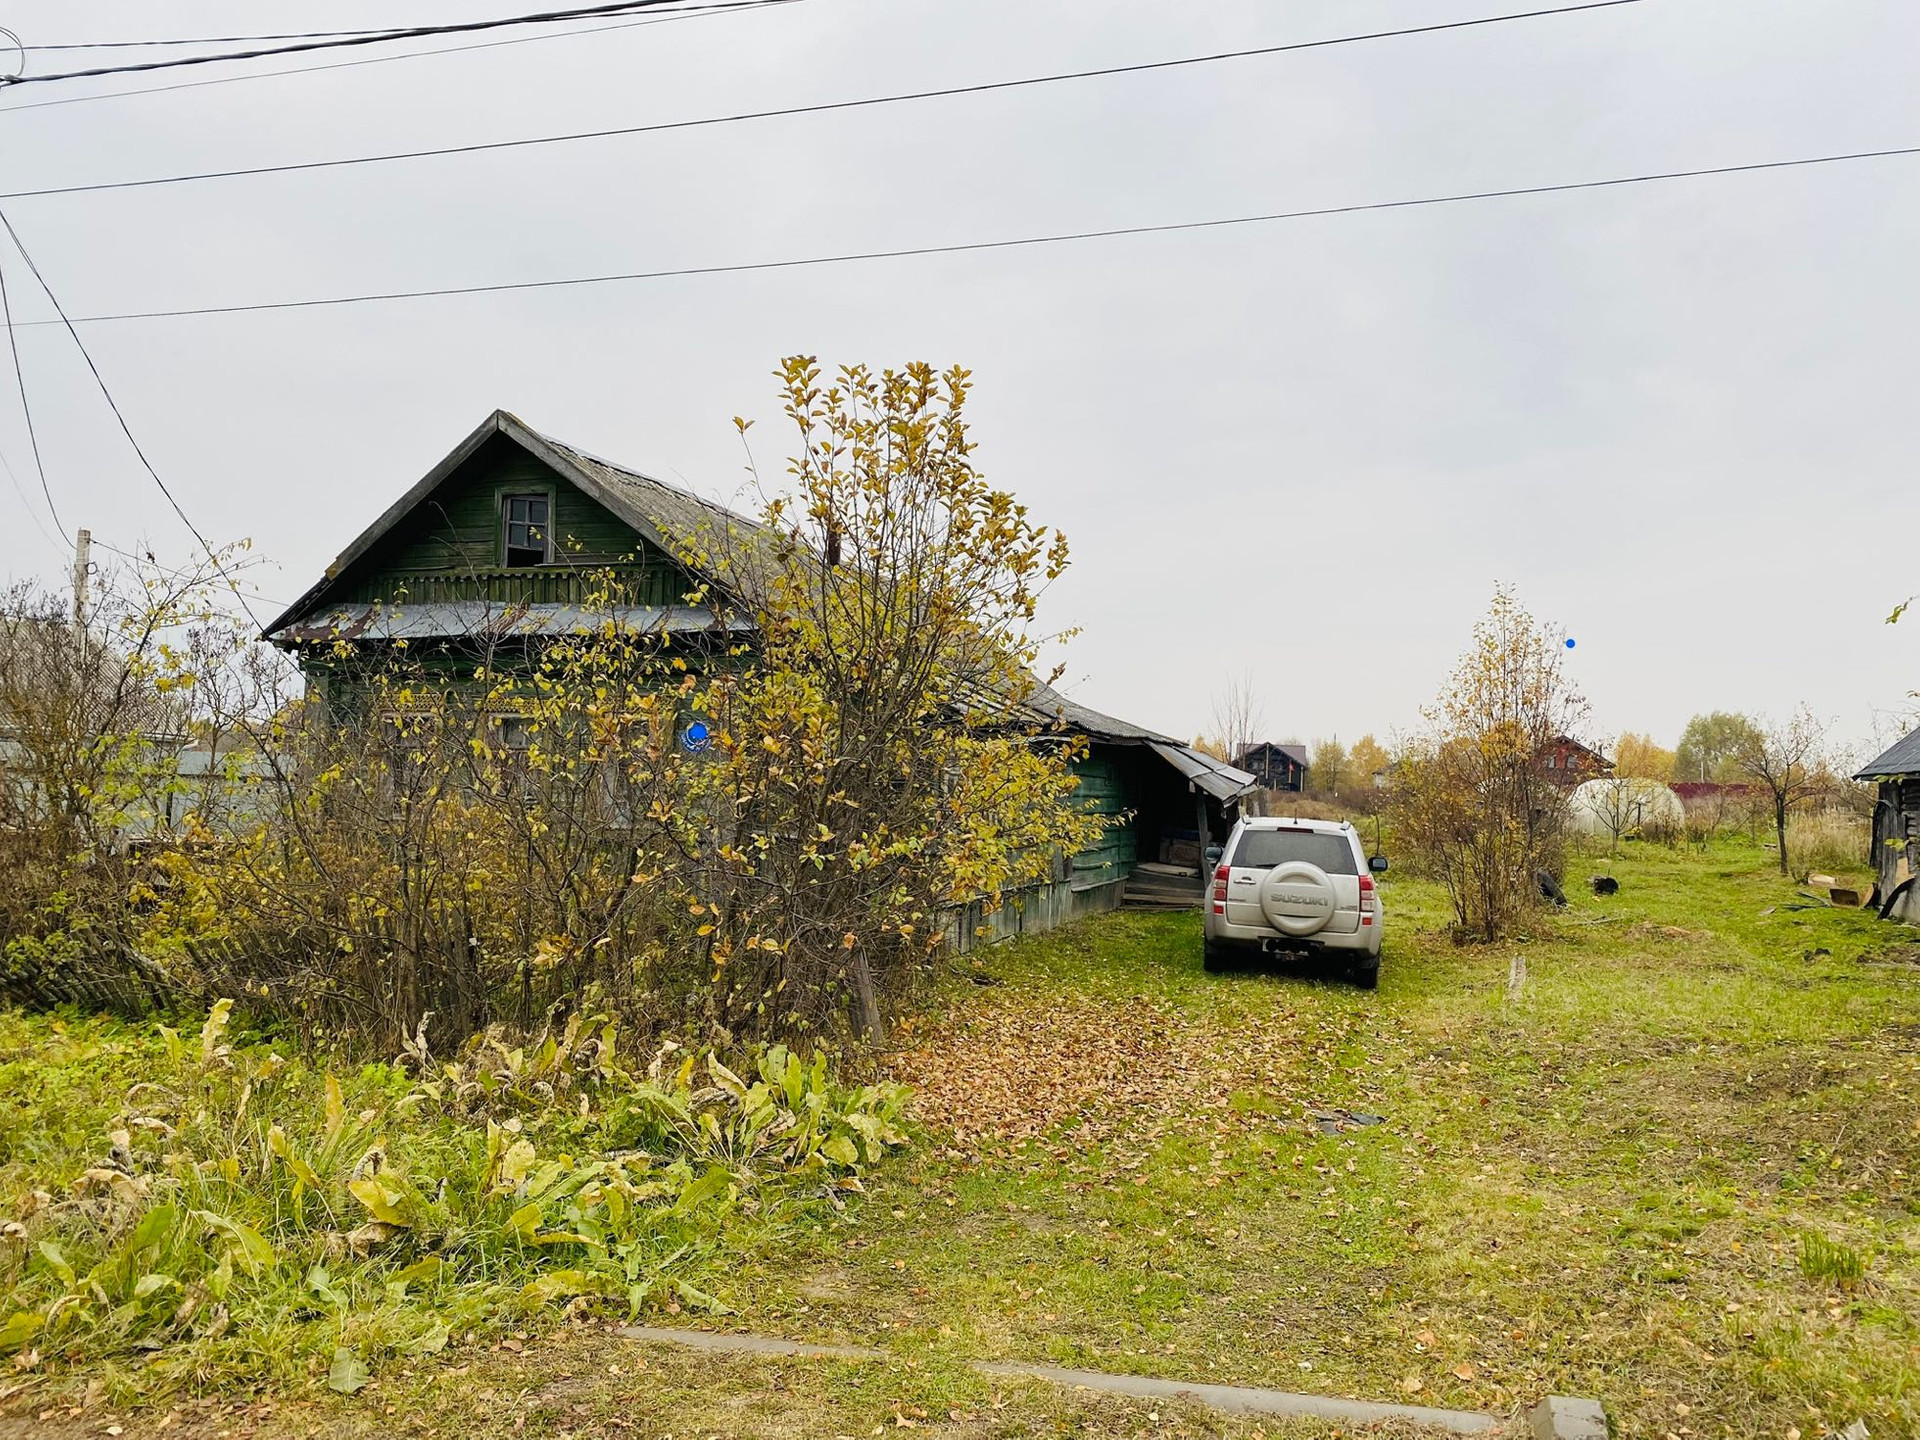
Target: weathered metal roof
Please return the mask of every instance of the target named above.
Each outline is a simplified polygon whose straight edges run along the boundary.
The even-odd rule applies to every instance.
[[[1185,779],[1227,804],[1258,786],[1256,777],[1183,744],[1174,738],[1103,713],[1073,700],[1035,678],[1025,699],[1005,706],[1010,718],[1016,722],[1055,728],[1106,743],[1144,745],[1172,765]]]
[[[1920,729],[1916,729],[1895,744],[1856,773],[1853,779],[1868,780],[1920,775]]]
[[[709,531],[757,532],[762,528],[756,521],[691,492],[604,459],[528,429],[557,454],[565,458],[577,473],[591,476],[604,490],[596,493],[618,497],[620,505],[608,504],[615,513],[676,554],[679,546]]]
[[[408,640],[455,636],[508,638],[576,633],[602,622],[607,615],[564,604],[501,605],[485,601],[374,603],[318,609],[347,571],[495,435],[506,436],[663,549],[678,557],[689,545],[711,553],[701,568],[724,587],[737,578],[728,571],[752,550],[770,544],[773,534],[754,521],[684,489],[585,452],[538,432],[508,412],[498,409],[342,551],[323,577],[266,628],[266,636],[288,644],[323,643],[336,639]],[[1208,793],[1227,802],[1253,788],[1255,777],[1191,749],[1176,739],[1089,708],[1036,680],[1026,699],[1007,707],[1013,720],[1065,730],[1111,743],[1148,745]],[[715,614],[702,606],[626,607],[614,613],[634,628],[682,635],[716,629]],[[750,628],[743,622],[728,622],[734,633]]]
[[[676,556],[701,536],[724,533],[739,537],[761,537],[765,533],[756,522],[678,487],[587,454],[535,431],[510,413],[498,409],[345,548],[320,580],[265,629],[266,637],[292,639],[288,629],[325,600],[335,584],[388,533],[495,435],[505,436],[556,471],[662,549]],[[728,544],[708,543],[717,558],[711,570],[722,570]]]
[[[1031,690],[1023,700],[1007,707],[1013,718],[1020,721],[1057,727],[1094,738],[1118,742],[1181,744],[1173,738],[1097,711],[1067,697],[1036,678]]]
[[[1309,758],[1307,748],[1304,744],[1296,742],[1255,742],[1243,746],[1236,758],[1244,762],[1261,751],[1272,751],[1277,752],[1302,768],[1307,768]]]
[[[644,606],[597,609],[562,603],[499,604],[475,600],[443,602],[377,603],[335,608],[312,614],[303,624],[283,627],[277,634],[288,642],[308,644],[345,640],[416,640],[447,637],[497,639],[578,634],[596,629],[610,619],[636,633],[683,634],[718,632],[722,627],[711,609],[693,606]],[[740,633],[749,627],[738,619],[725,626],[729,633]]]
[[[1156,740],[1148,742],[1150,748],[1164,759],[1193,784],[1224,803],[1229,803],[1257,787],[1257,777],[1195,749],[1173,742]]]

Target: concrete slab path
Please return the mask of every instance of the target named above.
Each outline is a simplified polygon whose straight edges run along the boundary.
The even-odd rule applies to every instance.
[[[1501,1418],[1491,1414],[1283,1392],[1266,1388],[1210,1384],[1070,1369],[1035,1363],[974,1361],[970,1365],[980,1373],[1003,1378],[1036,1378],[1069,1387],[1140,1398],[1190,1400],[1227,1413],[1324,1418],[1357,1425],[1399,1418],[1454,1434],[1496,1434],[1506,1427]],[[887,1359],[885,1352],[865,1347],[806,1343],[759,1335],[638,1326],[622,1329],[622,1336],[644,1342],[663,1343],[727,1353],[868,1360]]]

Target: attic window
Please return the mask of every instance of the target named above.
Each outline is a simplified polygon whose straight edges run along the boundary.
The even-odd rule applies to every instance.
[[[544,494],[521,494],[503,496],[503,524],[504,530],[503,563],[508,568],[545,565],[549,560],[549,497]]]

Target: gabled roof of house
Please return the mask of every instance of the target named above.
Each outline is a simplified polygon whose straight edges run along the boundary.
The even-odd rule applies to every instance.
[[[1007,706],[1009,717],[1018,722],[1084,735],[1090,739],[1119,745],[1140,745],[1152,750],[1195,786],[1227,804],[1257,786],[1257,777],[1208,755],[1172,737],[1100,712],[1072,699],[1035,677],[1030,690],[1020,702]]]
[[[1303,768],[1308,764],[1308,748],[1302,743],[1253,742],[1244,747],[1241,753],[1243,759],[1263,750],[1270,750],[1279,752]]]
[[[1856,773],[1853,778],[1861,780],[1886,779],[1920,774],[1920,728],[1904,737]]]
[[[1031,689],[1022,702],[1010,708],[1014,717],[1025,722],[1057,727],[1116,743],[1160,743],[1178,746],[1183,742],[1143,727],[1099,712],[1064,695],[1036,677]]]
[[[1595,747],[1587,745],[1576,737],[1564,734],[1554,735],[1548,744],[1561,746],[1590,755],[1603,764],[1609,767],[1614,763]]]
[[[613,513],[646,539],[676,557],[703,534],[723,534],[761,546],[773,537],[762,525],[715,502],[544,435],[503,409],[495,411],[347,546],[314,585],[266,627],[265,636],[287,642],[332,638],[400,639],[447,633],[550,633],[579,625],[582,616],[563,605],[525,605],[503,613],[484,602],[420,603],[391,607],[359,605],[322,610],[337,582],[493,437],[504,435]],[[1065,730],[1112,743],[1148,745],[1195,785],[1227,803],[1255,786],[1254,776],[1190,748],[1179,740],[1086,707],[1037,680],[1024,700],[1007,708],[1015,721]],[[672,631],[712,628],[717,619],[699,606],[638,607],[625,612],[637,628]],[[724,542],[700,567],[723,586],[729,582]],[[1300,763],[1305,764],[1304,749],[1292,746]]]
[[[279,634],[327,599],[337,581],[495,435],[510,439],[631,526],[640,535],[676,557],[696,537],[711,530],[757,535],[762,531],[756,522],[674,485],[605,460],[540,433],[504,409],[495,411],[347,546],[314,585],[265,628],[268,636]]]

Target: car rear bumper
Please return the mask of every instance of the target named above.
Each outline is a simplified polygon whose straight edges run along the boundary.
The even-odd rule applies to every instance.
[[[1373,924],[1345,933],[1322,931],[1306,937],[1290,937],[1263,926],[1246,926],[1229,923],[1222,917],[1209,914],[1206,918],[1205,931],[1207,940],[1215,945],[1256,952],[1334,952],[1353,957],[1363,956],[1377,958],[1381,948],[1381,924],[1377,914]]]

